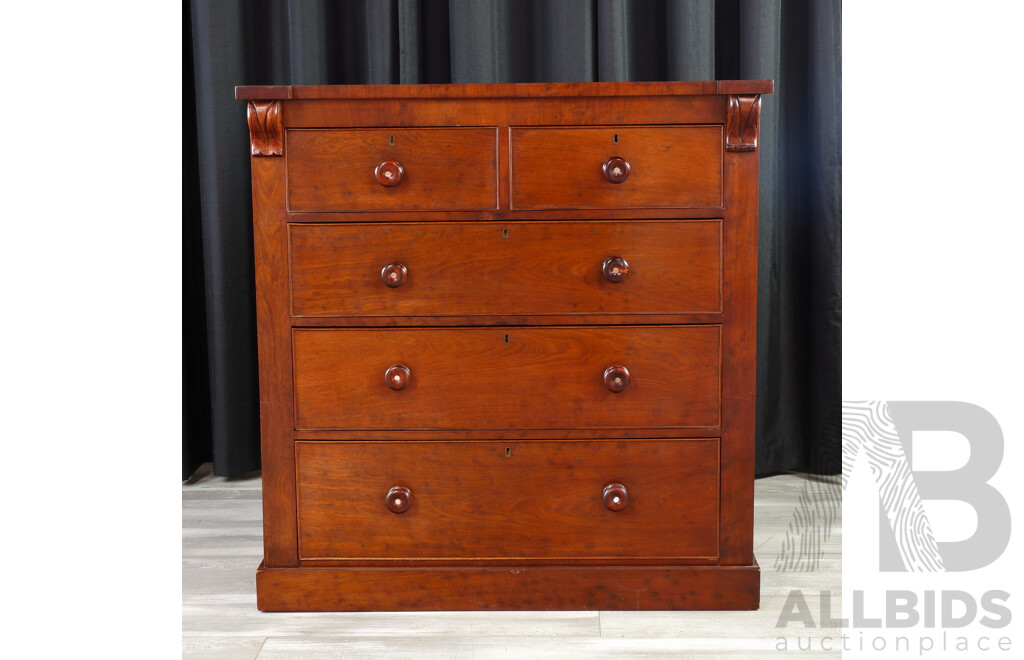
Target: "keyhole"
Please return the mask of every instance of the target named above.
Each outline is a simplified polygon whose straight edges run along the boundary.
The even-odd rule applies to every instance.
[[[509,342],[509,336],[510,335],[506,334],[504,336],[504,343],[508,344]]]
[[[395,138],[392,134],[390,137],[389,135],[389,144],[390,146],[394,146],[395,144]]]
[[[503,238],[507,239],[509,236],[509,231],[506,227],[506,229],[503,229]]]
[[[613,139],[613,141],[616,145],[619,141],[619,139],[618,134],[614,134]]]
[[[506,458],[510,457],[511,453],[511,447],[506,447],[505,450],[505,456]]]

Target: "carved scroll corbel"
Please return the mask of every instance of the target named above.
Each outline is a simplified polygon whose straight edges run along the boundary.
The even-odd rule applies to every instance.
[[[758,150],[759,123],[761,100],[759,95],[733,95],[729,96],[726,132],[726,151],[733,152],[752,152]]]
[[[250,132],[251,152],[253,156],[281,156],[283,152],[283,129],[281,117],[280,101],[249,101],[247,117]]]

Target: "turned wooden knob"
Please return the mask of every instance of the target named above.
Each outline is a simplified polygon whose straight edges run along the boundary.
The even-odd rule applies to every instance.
[[[411,503],[411,491],[406,487],[398,485],[391,488],[388,492],[386,498],[386,505],[388,509],[394,513],[399,514],[408,510]]]
[[[603,168],[603,172],[606,179],[612,183],[620,183],[626,180],[630,171],[630,165],[625,159],[617,156],[613,156],[605,161]]]
[[[629,496],[626,487],[619,483],[611,483],[604,488],[603,495],[603,500],[606,507],[612,511],[620,511],[626,508],[629,503]]]
[[[381,185],[389,187],[398,185],[404,174],[404,169],[398,161],[392,160],[383,160],[376,168],[374,173],[377,180]]]
[[[388,367],[385,373],[385,382],[387,386],[394,390],[402,390],[407,386],[411,375],[409,368],[401,364],[395,364]]]
[[[602,271],[605,278],[609,281],[615,283],[623,281],[629,273],[629,266],[626,260],[619,257],[613,257],[603,261]]]
[[[622,392],[630,384],[630,375],[628,369],[624,366],[616,365],[607,368],[604,373],[604,383],[609,390],[616,393]]]
[[[395,288],[401,286],[405,282],[407,274],[407,269],[403,264],[397,263],[393,263],[382,268],[381,275],[382,280],[388,287]]]

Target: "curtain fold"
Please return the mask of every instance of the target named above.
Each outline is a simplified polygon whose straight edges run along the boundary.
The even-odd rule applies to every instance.
[[[667,68],[666,75],[668,80],[708,80],[715,79],[715,35],[714,24],[715,8],[713,0],[671,0],[667,3],[665,21],[666,31]],[[686,38],[674,38],[674,35],[686,35]]]
[[[232,99],[235,84],[310,84],[544,82],[770,78],[776,80],[776,94],[762,97],[761,134],[757,451],[758,474],[797,469],[833,474],[841,469],[839,426],[841,310],[840,0],[443,0],[193,0],[185,5],[185,111],[183,248],[184,396],[183,478],[210,459],[217,475],[234,476],[259,468],[259,431],[248,140],[244,103]]]
[[[212,460],[219,475],[235,475],[259,469],[258,383],[257,379],[251,199],[248,171],[248,132],[243,108],[233,100],[233,84],[250,76],[242,9],[239,2],[226,1],[213,3],[197,2],[191,6],[191,25],[193,45],[196,135],[192,136],[198,155],[193,165],[199,173],[199,218],[184,218],[200,227],[205,309],[205,322],[201,333],[206,341],[208,401],[189,400],[195,385],[185,373],[186,407],[194,409],[204,405],[209,411],[209,447],[200,447],[186,439],[190,460]],[[184,309],[185,324],[198,322],[200,315],[191,309]],[[183,478],[195,467],[183,464]]]

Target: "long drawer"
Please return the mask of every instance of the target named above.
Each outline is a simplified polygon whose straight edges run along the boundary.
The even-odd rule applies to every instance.
[[[586,429],[648,427],[718,427],[720,420],[721,327],[717,325],[695,326],[507,327],[467,328],[293,329],[293,356],[296,429],[303,430],[332,429],[366,430],[543,429]]]
[[[457,316],[573,314],[663,314],[721,311],[722,225],[720,220],[621,221],[484,223],[298,224],[289,227],[292,310],[295,316]]]
[[[365,559],[398,560],[417,558],[469,559],[624,558],[713,558],[718,556],[719,440],[707,439],[646,441],[502,442],[296,442],[296,470],[300,559]]]

